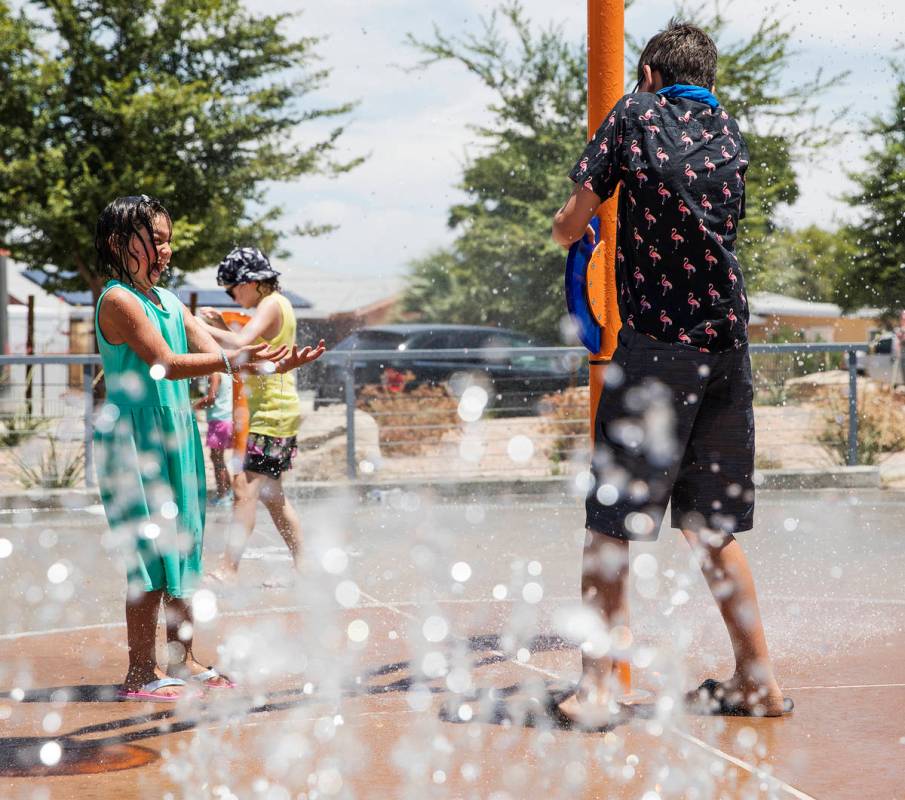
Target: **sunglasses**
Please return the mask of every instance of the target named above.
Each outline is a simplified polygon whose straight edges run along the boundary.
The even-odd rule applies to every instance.
[[[230,286],[224,287],[224,291],[231,299],[235,300],[235,296],[234,292],[235,288],[235,284],[234,286]]]

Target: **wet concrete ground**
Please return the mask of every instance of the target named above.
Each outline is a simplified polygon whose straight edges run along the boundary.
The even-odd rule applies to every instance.
[[[679,535],[665,528],[657,545],[633,546],[633,558],[648,553],[656,559],[655,577],[635,576],[632,601],[634,684],[650,693],[633,718],[604,735],[561,730],[544,711],[544,692],[575,680],[579,653],[563,636],[564,613],[576,606],[583,519],[579,502],[555,497],[498,497],[458,504],[398,493],[364,505],[343,497],[300,507],[306,534],[306,564],[302,580],[284,589],[262,588],[266,579],[291,579],[288,557],[269,521],[262,520],[243,562],[238,587],[217,591],[217,612],[195,626],[198,656],[227,668],[242,686],[181,707],[114,702],[113,693],[125,670],[122,570],[103,546],[104,519],[97,509],[0,516],[0,573],[0,790],[0,797],[146,797],[377,798],[744,798],[748,797],[905,798],[905,492],[860,491],[761,492],[756,529],[742,538],[755,572],[770,647],[784,692],[796,701],[795,713],[780,720],[686,716],[674,699],[707,676],[726,677],[733,668],[728,640],[703,581]],[[226,516],[217,512],[209,524],[205,556],[211,565],[222,548]]]

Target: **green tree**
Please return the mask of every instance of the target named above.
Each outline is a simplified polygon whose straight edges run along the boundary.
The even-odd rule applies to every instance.
[[[875,117],[867,134],[874,137],[875,145],[866,158],[866,167],[850,174],[859,190],[847,199],[860,212],[861,220],[848,229],[847,234],[855,250],[853,258],[846,262],[837,280],[837,298],[846,309],[866,305],[881,307],[890,316],[905,307],[905,81],[900,80],[896,86],[890,115]]]
[[[434,320],[499,323],[554,338],[565,307],[562,298],[563,253],[550,239],[550,221],[568,189],[566,175],[586,142],[586,44],[569,42],[559,27],[535,30],[517,2],[504,2],[476,34],[450,38],[437,29],[430,41],[408,40],[425,57],[418,68],[439,61],[457,61],[495,93],[489,124],[474,129],[480,148],[467,160],[460,185],[469,198],[450,210],[449,224],[459,235],[451,246],[413,263],[411,283],[403,302],[404,310]],[[728,110],[738,117],[753,157],[748,180],[747,218],[740,233],[746,274],[758,271],[766,237],[774,232],[777,207],[797,199],[798,189],[792,164],[796,150],[815,145],[794,123],[813,112],[814,95],[824,84],[819,77],[800,86],[786,86],[779,75],[790,58],[791,31],[765,17],[750,40],[722,45],[717,94]],[[707,29],[720,42],[727,24],[720,3],[709,14],[698,8],[679,6],[678,13]],[[640,45],[629,37],[628,49],[633,71]]]
[[[323,85],[329,73],[316,65],[316,37],[291,38],[282,31],[288,15],[254,15],[238,0],[165,0],[137,5],[126,0],[32,0],[28,7],[15,13],[8,0],[0,0],[0,241],[18,259],[46,272],[58,288],[101,288],[94,270],[93,226],[99,212],[114,196],[145,193],[162,198],[174,217],[175,265],[186,271],[214,263],[237,241],[255,242],[269,251],[278,244],[280,208],[267,205],[265,190],[267,181],[288,181],[314,172],[338,173],[355,165],[331,160],[341,123],[321,139],[296,134],[300,123],[345,114],[351,105],[317,106],[306,97]],[[320,230],[309,226],[293,232],[315,234]]]

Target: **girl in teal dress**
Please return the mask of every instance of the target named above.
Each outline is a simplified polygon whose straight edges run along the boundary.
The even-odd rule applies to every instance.
[[[296,367],[307,353],[259,344],[223,351],[173,293],[157,286],[172,254],[170,216],[158,201],[144,195],[118,198],[99,215],[95,238],[99,271],[110,278],[97,302],[95,318],[96,335],[105,373],[107,399],[97,421],[98,482],[110,528],[126,556],[128,579],[126,608],[129,666],[120,694],[121,699],[172,702],[184,695],[189,678],[209,688],[232,686],[227,678],[196,661],[192,646],[192,616],[188,601],[202,573],[201,557],[205,516],[205,470],[199,435],[189,398],[188,379],[217,372],[231,374],[238,369],[254,370],[264,361],[271,371],[285,372]],[[155,638],[161,602],[165,610],[170,663],[165,673],[156,663]]]

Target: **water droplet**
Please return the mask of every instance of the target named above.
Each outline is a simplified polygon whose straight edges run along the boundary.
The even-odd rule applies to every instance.
[[[10,556],[13,550],[13,546],[10,540],[4,538],[0,538],[0,559],[4,559]]]
[[[526,462],[530,460],[534,453],[534,445],[531,439],[524,435],[519,434],[510,439],[507,446],[507,452],[510,458],[513,462],[520,463]]]
[[[360,591],[356,583],[346,579],[338,584],[335,591],[335,598],[340,606],[347,608],[352,608],[358,604],[360,597]]]
[[[54,766],[59,763],[62,755],[62,749],[57,741],[49,741],[42,746],[39,752],[39,757],[42,763],[46,766]]]
[[[493,598],[497,600],[504,600],[508,595],[508,588],[502,584],[498,584],[493,587],[492,594]]]
[[[451,577],[458,582],[463,583],[468,581],[472,574],[472,570],[470,566],[467,562],[456,562],[451,569]]]
[[[166,374],[166,369],[162,364],[156,363],[150,367],[149,373],[151,378],[156,381],[162,380]]]
[[[56,562],[47,569],[47,578],[50,583],[55,584],[63,583],[67,578],[69,574],[69,570],[66,565],[61,562]]]
[[[427,641],[436,643],[441,641],[446,638],[449,630],[448,624],[444,618],[439,616],[431,616],[426,619],[422,627],[422,634]]]
[[[360,619],[356,619],[349,623],[347,630],[347,634],[350,641],[358,643],[363,642],[369,637],[369,627],[365,621]]]
[[[639,578],[648,579],[657,575],[658,564],[656,559],[652,554],[646,553],[642,553],[636,557],[633,563],[633,570]]]
[[[173,520],[178,516],[179,512],[177,504],[172,501],[166,501],[161,506],[161,510],[160,512],[162,517],[167,520]]]
[[[214,619],[218,612],[217,598],[212,591],[205,589],[196,591],[192,598],[192,610],[194,618],[197,622],[205,623]]]
[[[52,734],[57,732],[60,728],[62,724],[62,718],[60,714],[56,712],[50,712],[43,717],[42,726],[45,732]]]
[[[161,530],[160,526],[152,522],[147,522],[142,529],[142,537],[152,540],[157,538],[161,534]]]
[[[344,550],[340,548],[330,548],[324,554],[321,559],[321,563],[323,568],[327,573],[337,575],[345,571],[348,565],[348,557]]]
[[[619,497],[619,492],[617,488],[611,484],[603,484],[598,489],[596,495],[599,502],[605,506],[611,506],[615,504]]]
[[[533,582],[527,582],[522,590],[522,596],[525,601],[530,604],[536,604],[540,602],[543,597],[543,588],[539,583]]]

